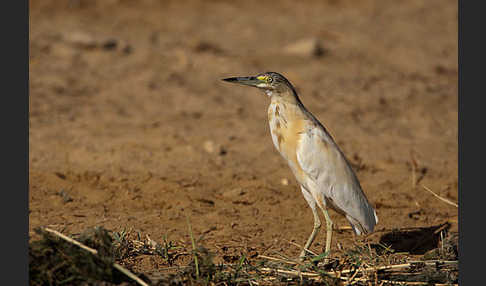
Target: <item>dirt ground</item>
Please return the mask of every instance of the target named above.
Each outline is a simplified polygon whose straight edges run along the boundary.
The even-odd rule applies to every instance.
[[[458,202],[458,32],[457,1],[448,0],[374,1],[286,1],[93,1],[39,1],[30,1],[29,237],[36,239],[35,228],[43,225],[72,235],[94,226],[103,226],[114,231],[133,230],[160,242],[165,236],[178,243],[189,243],[188,219],[197,238],[221,260],[229,253],[256,253],[264,255],[276,252],[295,258],[312,229],[313,217],[286,163],[275,150],[270,137],[266,109],[270,100],[258,90],[228,84],[219,80],[225,77],[251,75],[266,71],[279,71],[294,84],[304,104],[331,132],[355,169],[365,192],[377,211],[379,222],[369,241],[376,242],[391,229],[432,226],[448,221],[457,232],[457,208],[438,199],[424,189],[422,184],[442,197]],[[347,248],[363,238],[354,236],[343,216],[330,212],[337,228],[331,249]],[[322,55],[298,55],[285,52],[287,47],[301,40],[319,38],[324,49]],[[324,226],[311,249],[322,253],[325,236]],[[148,271],[157,267],[157,261],[148,258],[139,262],[140,269]]]

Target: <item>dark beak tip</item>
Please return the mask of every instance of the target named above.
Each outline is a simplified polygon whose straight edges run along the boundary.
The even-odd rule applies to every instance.
[[[232,77],[234,78],[225,78],[221,80],[223,81],[232,82],[236,81],[236,78]]]

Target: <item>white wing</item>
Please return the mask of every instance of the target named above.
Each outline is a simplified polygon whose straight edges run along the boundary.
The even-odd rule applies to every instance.
[[[302,136],[297,152],[297,161],[307,177],[303,186],[316,196],[323,198],[325,203],[346,217],[357,234],[372,232],[378,220],[375,211],[368,201],[360,186],[359,182],[347,160],[331,137],[320,124],[313,122]]]

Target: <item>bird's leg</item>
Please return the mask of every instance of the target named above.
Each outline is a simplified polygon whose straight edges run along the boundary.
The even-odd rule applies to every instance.
[[[331,242],[332,236],[332,231],[333,223],[325,207],[323,207],[322,210],[323,211],[326,222],[326,232],[327,230],[326,237],[326,241],[325,250],[327,254],[325,261],[326,264],[329,259],[330,255]]]
[[[310,193],[302,187],[301,187],[304,197],[308,203],[313,213],[314,219],[314,224],[312,232],[309,237],[299,257],[300,260],[303,261],[306,255],[306,251],[308,250],[315,238],[321,226],[321,222],[317,211],[317,205],[314,199]]]
[[[306,255],[306,252],[309,248],[313,242],[321,226],[321,223],[318,214],[317,210],[314,208],[312,208],[313,213],[314,217],[314,224],[312,232],[307,241],[299,257],[301,261],[303,261]]]

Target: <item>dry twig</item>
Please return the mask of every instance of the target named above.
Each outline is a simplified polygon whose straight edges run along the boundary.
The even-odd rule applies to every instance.
[[[61,233],[55,230],[50,229],[48,228],[44,228],[44,230],[57,236],[64,240],[77,246],[97,256],[98,252],[98,251],[87,246]],[[146,283],[134,274],[127,269],[116,263],[115,262],[112,266],[135,281],[139,284],[143,286],[148,286],[148,284]]]

